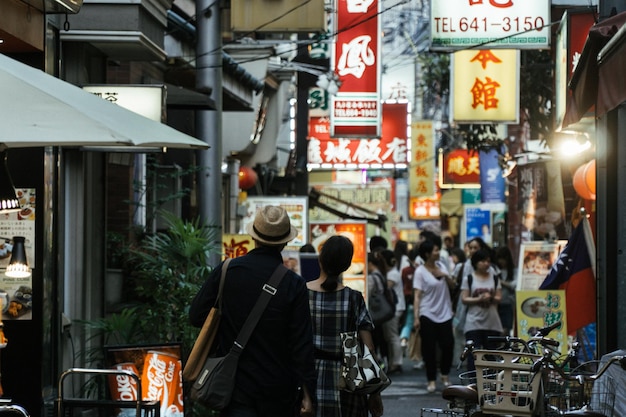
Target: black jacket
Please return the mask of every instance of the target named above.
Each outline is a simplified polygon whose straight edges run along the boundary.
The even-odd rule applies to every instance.
[[[297,400],[297,387],[306,385],[311,395],[315,395],[316,375],[313,351],[313,338],[308,296],[305,279],[289,270],[269,303],[240,358],[233,400],[258,408],[270,408],[275,416],[290,415]],[[228,352],[248,315],[260,295],[262,288],[278,265],[283,262],[279,250],[271,247],[258,247],[245,255],[231,260],[227,273],[223,293],[223,310],[217,341],[217,355],[223,355]],[[201,327],[210,309],[215,303],[223,264],[219,264],[213,271],[193,301],[190,310],[191,324]]]

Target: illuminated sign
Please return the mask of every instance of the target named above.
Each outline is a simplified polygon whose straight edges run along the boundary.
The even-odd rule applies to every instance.
[[[435,153],[432,121],[417,121],[412,123],[411,136],[411,158],[408,171],[409,179],[409,194],[410,198],[432,197],[434,194],[434,177]]]
[[[331,98],[331,137],[379,137],[381,120],[380,89],[380,53],[378,0],[337,0],[337,37],[333,57],[333,68],[341,83],[338,93]]]
[[[430,26],[431,30],[431,50],[452,50],[469,48],[477,46],[494,49],[548,49],[551,35],[550,30],[550,0],[526,0],[522,1],[504,0],[436,0],[431,2]]]
[[[473,152],[463,149],[458,149],[450,152],[445,155],[441,151],[439,154],[439,187],[443,189],[456,188],[480,188],[480,164],[478,152]]]
[[[460,123],[469,122],[481,122],[518,123],[519,115],[519,50],[475,50],[471,49],[464,51],[458,51],[453,54],[451,84],[451,112],[453,120]]]
[[[366,168],[403,168],[407,167],[408,147],[408,103],[384,103],[382,107],[383,111],[382,135],[380,139],[352,139],[346,138],[334,139],[330,138],[329,117],[309,117],[308,169],[343,169]]]

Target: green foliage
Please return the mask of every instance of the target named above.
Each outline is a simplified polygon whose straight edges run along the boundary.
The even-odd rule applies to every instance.
[[[138,312],[139,327],[145,336],[144,342],[182,342],[184,349],[190,349],[197,334],[198,330],[190,325],[188,316],[189,304],[212,269],[207,263],[207,256],[212,251],[219,250],[214,245],[215,240],[214,231],[200,224],[199,220],[184,221],[170,214],[162,214],[168,223],[168,230],[145,238],[137,248],[131,249],[129,261],[131,265],[131,292],[139,303]]]

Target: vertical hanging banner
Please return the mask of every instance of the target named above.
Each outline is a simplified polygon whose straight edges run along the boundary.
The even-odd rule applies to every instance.
[[[431,197],[435,194],[434,185],[434,174],[435,156],[433,130],[433,125],[431,120],[426,121],[416,121],[411,124],[411,156],[409,174],[409,198],[415,198]]]
[[[380,85],[379,0],[337,0],[337,38],[333,54],[334,70],[341,83],[338,93],[331,100],[331,137],[354,137],[363,138],[380,136],[381,115],[380,102]]]
[[[505,202],[505,182],[499,162],[499,154],[494,148],[486,152],[481,150],[479,153],[480,169],[481,201],[483,203],[501,203]]]
[[[453,120],[458,123],[477,122],[496,122],[517,124],[519,117],[519,50],[465,50],[454,52],[452,62],[451,91],[451,112]]]

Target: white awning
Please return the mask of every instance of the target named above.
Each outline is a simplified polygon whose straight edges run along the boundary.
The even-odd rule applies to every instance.
[[[157,148],[173,148],[205,149],[209,146],[204,142],[174,129],[166,125],[149,119],[111,103],[85,91],[80,88],[27,65],[0,54],[0,149],[49,146],[128,146],[132,152],[132,147]]]

